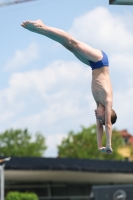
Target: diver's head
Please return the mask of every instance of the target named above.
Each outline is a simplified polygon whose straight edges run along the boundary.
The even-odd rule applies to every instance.
[[[95,113],[96,119],[98,119],[102,125],[105,125],[105,107],[103,106],[99,106],[96,110],[95,108]],[[111,112],[111,123],[114,124],[116,122],[117,118],[116,112],[112,109]]]

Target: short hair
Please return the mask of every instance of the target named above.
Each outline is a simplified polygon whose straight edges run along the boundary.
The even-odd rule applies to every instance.
[[[115,123],[117,119],[117,115],[115,111],[112,109],[111,112],[111,123],[114,124]],[[103,125],[105,125],[105,119],[102,124]]]
[[[115,111],[112,109],[111,114],[111,123],[114,124],[115,123],[117,119],[117,115]]]

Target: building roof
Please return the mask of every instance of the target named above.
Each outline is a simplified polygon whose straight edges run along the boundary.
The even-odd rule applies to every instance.
[[[59,171],[57,170],[63,171],[61,170],[75,171],[94,172],[105,172],[109,173],[113,172],[122,173],[133,173],[133,162],[123,161],[118,161],[98,160],[82,159],[62,158],[50,158],[38,157],[40,158],[34,157],[12,157],[10,161],[7,162],[5,166],[5,170],[52,170]]]
[[[130,145],[131,143],[133,146],[133,136],[129,133],[128,132],[125,128],[124,130],[119,131],[121,136],[124,138],[127,138]]]
[[[129,133],[128,132],[126,129],[124,130],[119,131],[122,137],[130,138],[132,135]]]

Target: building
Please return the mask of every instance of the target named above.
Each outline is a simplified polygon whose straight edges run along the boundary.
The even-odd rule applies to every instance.
[[[120,131],[119,131],[121,136],[122,136],[124,143],[124,144],[133,145],[133,136],[129,133],[128,133],[127,129],[125,129]]]
[[[123,140],[123,144],[118,150],[118,151],[125,159],[133,161],[133,136],[129,133],[128,132],[126,129],[124,130],[119,131],[121,136],[122,136]]]
[[[12,157],[10,161],[6,163],[5,168],[5,195],[10,191],[17,191],[24,192],[28,191],[31,192],[35,192],[38,196],[40,200],[87,200],[94,199],[94,195],[92,198],[92,190],[94,186],[111,186],[120,185],[121,188],[125,185],[133,184],[133,167],[133,162],[123,161],[113,161],[81,159],[57,158],[43,158],[21,157]],[[132,196],[133,198],[133,185],[132,186]]]

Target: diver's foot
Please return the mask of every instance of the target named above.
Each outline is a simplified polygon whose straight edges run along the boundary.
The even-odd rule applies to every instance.
[[[106,153],[105,148],[106,147],[101,147],[99,148],[98,148],[100,152],[105,153]]]
[[[99,151],[103,153],[112,154],[113,153],[113,149],[110,147],[101,147],[100,146]]]
[[[23,27],[33,32],[35,32],[40,33],[40,28],[41,30],[44,26],[43,22],[41,20],[33,21],[28,20],[24,22],[20,25]]]
[[[112,154],[113,153],[113,149],[111,147],[107,147],[106,146],[105,151],[107,154]]]

